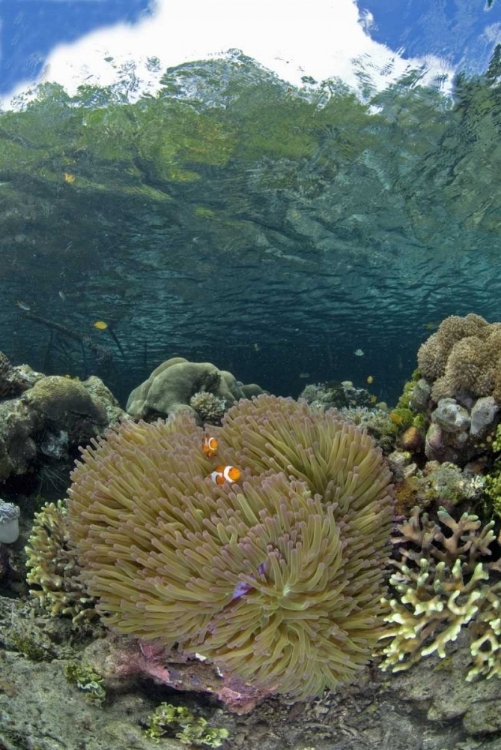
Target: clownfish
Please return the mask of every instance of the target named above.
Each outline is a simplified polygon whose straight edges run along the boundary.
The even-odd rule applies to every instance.
[[[228,466],[218,465],[215,469],[210,475],[213,482],[219,485],[221,485],[227,482],[231,484],[239,480],[241,476],[241,471],[236,467],[232,466]]]
[[[202,445],[202,450],[208,458],[210,458],[216,455],[218,447],[218,443],[217,439],[206,434],[203,440]]]

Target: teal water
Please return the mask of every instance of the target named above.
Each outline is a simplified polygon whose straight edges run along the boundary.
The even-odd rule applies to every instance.
[[[421,84],[419,72],[361,100],[336,79],[295,89],[238,52],[217,60],[183,65],[166,71],[159,94],[128,103],[126,93],[131,81],[107,90],[83,85],[73,98],[56,85],[46,84],[16,112],[0,113],[0,251],[2,255],[0,313],[2,348],[15,364],[26,362],[45,373],[100,374],[121,400],[161,362],[177,354],[228,369],[245,382],[256,381],[274,393],[297,395],[307,380],[349,379],[361,384],[372,374],[377,397],[393,402],[415,366],[415,350],[445,316],[475,311],[492,321],[501,319],[501,280],[497,271],[501,246],[501,62],[498,48],[486,73],[474,77],[458,76],[452,96]],[[102,319],[116,336],[92,326]]]

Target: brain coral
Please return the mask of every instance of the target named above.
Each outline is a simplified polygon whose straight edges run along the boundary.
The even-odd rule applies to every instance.
[[[209,476],[214,466],[201,450],[203,432],[188,414],[150,424],[125,422],[82,453],[84,458],[75,469],[68,508],[70,529],[89,594],[100,599],[98,609],[105,623],[118,631],[204,655],[225,671],[261,688],[307,698],[351,679],[368,659],[382,631],[383,569],[387,558],[392,509],[389,487],[390,473],[372,439],[352,425],[338,420],[332,412],[313,415],[306,404],[265,395],[251,401],[241,400],[226,413],[222,426],[211,431],[220,443],[216,463],[239,465],[243,473],[238,485],[215,485]]]
[[[486,396],[493,396],[501,402],[501,377],[500,373],[501,353],[501,323],[488,324],[480,315],[468,314],[465,318],[450,316],[443,321],[436,333],[429,337],[421,346],[418,352],[418,367],[424,378],[433,383],[431,395],[435,402],[447,397],[465,397],[476,398]]]

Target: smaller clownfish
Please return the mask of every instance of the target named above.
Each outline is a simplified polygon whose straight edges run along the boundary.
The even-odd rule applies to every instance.
[[[202,445],[202,450],[208,458],[210,458],[216,455],[218,447],[218,443],[217,439],[206,434],[203,440]]]
[[[214,471],[210,475],[213,482],[219,485],[221,485],[227,482],[231,484],[239,480],[241,476],[241,471],[237,467],[231,466],[225,466],[221,465],[216,467]]]

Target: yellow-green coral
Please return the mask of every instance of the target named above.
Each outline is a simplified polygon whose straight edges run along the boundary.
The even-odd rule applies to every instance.
[[[74,550],[70,547],[67,526],[67,512],[65,504],[58,500],[58,504],[50,503],[46,504],[39,513],[35,514],[34,525],[26,548],[28,573],[27,582],[36,588],[30,589],[30,593],[39,598],[41,605],[53,616],[63,615],[70,616],[76,621],[96,616],[93,599],[88,596],[83,585],[78,578],[80,571]]]
[[[210,728],[206,719],[202,717],[197,717],[185,707],[162,703],[155,711],[148,721],[149,727],[146,731],[146,736],[158,742],[161,737],[167,734],[172,730],[181,729],[175,733],[175,737],[183,744],[216,748],[221,746],[223,742],[230,735],[226,728]]]

